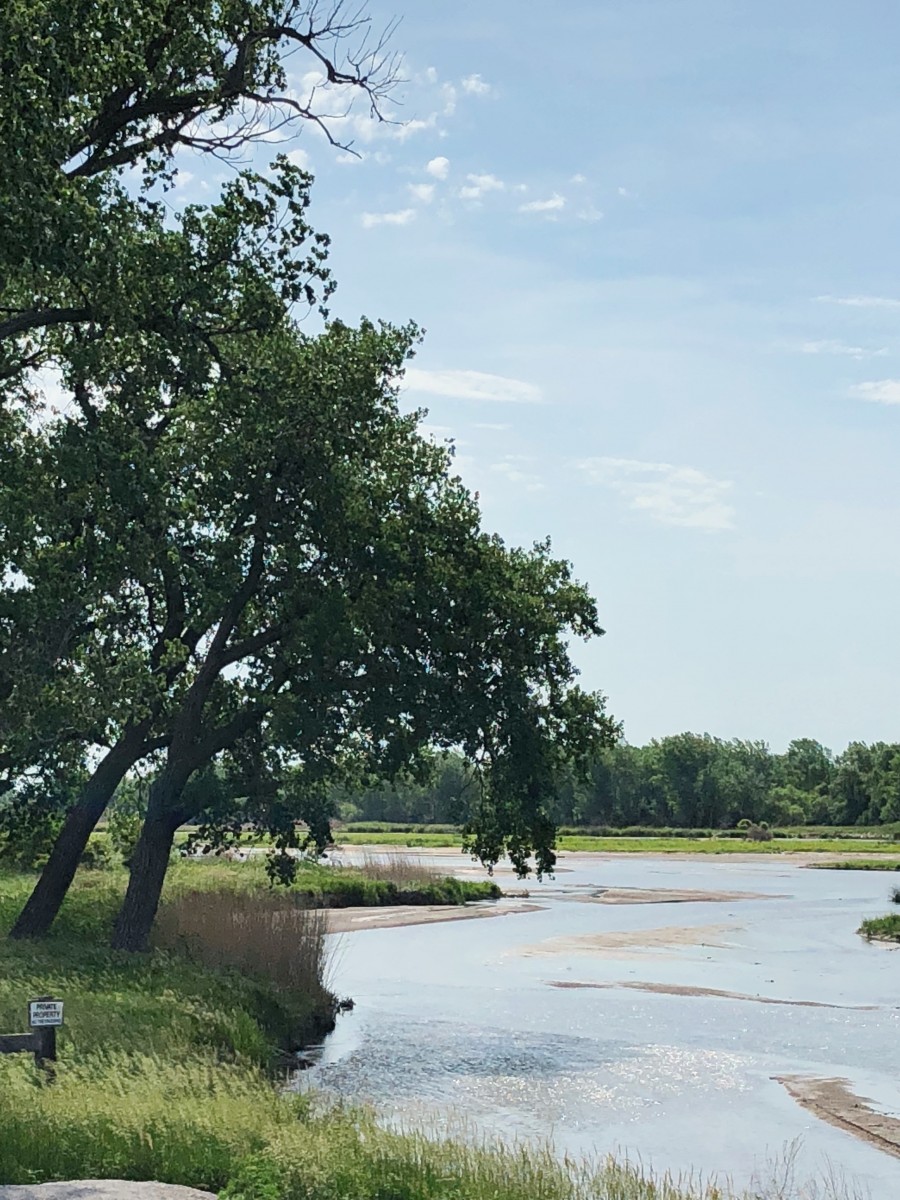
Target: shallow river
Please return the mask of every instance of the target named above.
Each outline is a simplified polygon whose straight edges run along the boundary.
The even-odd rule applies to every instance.
[[[392,1121],[531,1139],[551,1138],[561,1152],[626,1155],[658,1170],[715,1172],[743,1186],[791,1141],[801,1138],[800,1165],[809,1174],[831,1163],[868,1188],[874,1200],[900,1197],[900,1162],[800,1108],[773,1075],[842,1076],[879,1110],[900,1116],[900,955],[885,946],[868,945],[854,933],[862,918],[887,912],[893,874],[804,869],[781,861],[686,860],[565,855],[554,880],[526,885],[541,911],[349,933],[336,938],[332,986],[356,1001],[301,1081],[355,1100],[369,1099]],[[758,895],[713,902],[609,904],[590,894],[604,888],[678,889]],[[771,1000],[814,1002],[817,1006],[573,984],[625,983],[722,990]],[[467,859],[450,855],[428,861],[452,871],[469,866]],[[500,886],[520,886],[501,874]]]

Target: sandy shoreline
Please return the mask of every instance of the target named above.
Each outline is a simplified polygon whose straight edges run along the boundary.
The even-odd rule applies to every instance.
[[[815,1078],[787,1075],[774,1077],[800,1105],[821,1119],[896,1157],[900,1157],[900,1119],[877,1112],[865,1098],[857,1096],[851,1089],[848,1080],[840,1078]]]
[[[393,928],[447,921],[498,917],[540,911],[543,905],[526,902],[505,903],[501,901],[488,901],[456,906],[444,905],[415,905],[374,907],[352,907],[327,909],[328,933],[342,933],[362,931],[368,929]]]

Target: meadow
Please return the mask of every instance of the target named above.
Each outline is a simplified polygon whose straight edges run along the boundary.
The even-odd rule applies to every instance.
[[[597,836],[578,834],[561,834],[556,845],[560,851],[614,854],[722,854],[835,853],[898,854],[898,841],[874,837],[821,837],[775,836],[771,841],[756,841],[734,836],[687,837],[679,836]],[[461,834],[452,832],[360,832],[337,830],[334,836],[339,844],[351,846],[386,846],[409,848],[443,848],[459,850],[462,838]]]

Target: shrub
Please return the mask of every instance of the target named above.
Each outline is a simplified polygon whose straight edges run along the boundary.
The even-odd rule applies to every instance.
[[[751,824],[745,831],[745,836],[747,840],[757,842],[767,842],[773,839],[774,835],[771,829],[764,822],[757,825]]]

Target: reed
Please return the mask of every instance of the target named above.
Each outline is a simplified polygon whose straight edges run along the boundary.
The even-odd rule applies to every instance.
[[[213,969],[231,968],[263,978],[283,990],[321,998],[326,992],[329,960],[326,912],[308,907],[288,892],[227,889],[183,891],[162,904],[157,919],[152,940],[157,948],[184,953],[193,961]]]
[[[355,868],[366,878],[374,880],[383,880],[394,885],[400,890],[414,890],[432,885],[443,877],[443,873],[420,858],[402,852],[383,854],[365,851],[362,864]]]

